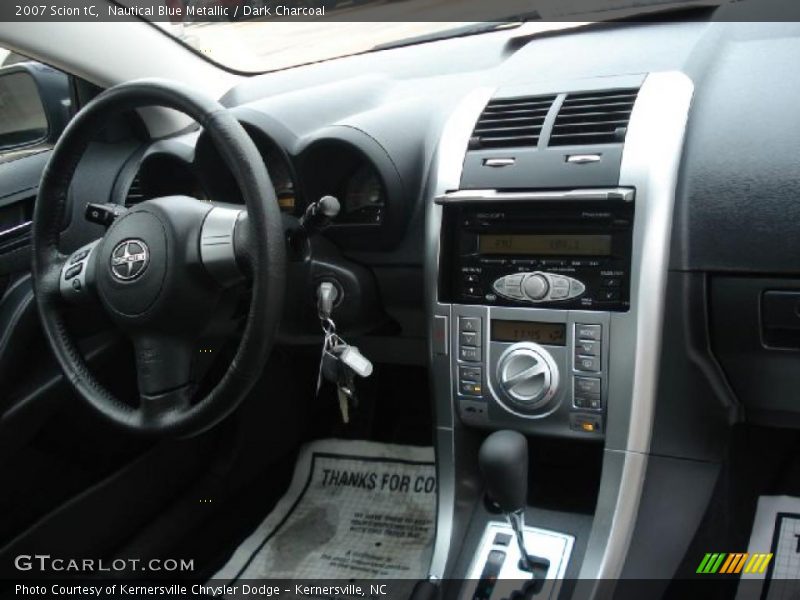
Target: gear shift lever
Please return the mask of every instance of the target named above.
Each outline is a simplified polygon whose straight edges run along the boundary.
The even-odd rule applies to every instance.
[[[479,451],[479,466],[485,480],[489,496],[505,514],[515,534],[520,553],[526,570],[534,572],[535,561],[528,553],[525,548],[523,533],[524,529],[524,511],[526,504],[528,464],[528,447],[526,438],[518,432],[509,430],[501,430],[493,433],[484,440]]]

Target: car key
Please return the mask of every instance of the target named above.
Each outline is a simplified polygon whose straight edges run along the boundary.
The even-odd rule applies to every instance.
[[[346,387],[339,384],[337,384],[337,395],[342,422],[345,424],[349,424],[349,404],[351,400],[352,391]]]
[[[357,406],[357,399],[355,391],[354,379],[356,374],[352,368],[342,361],[342,357],[351,347],[345,343],[336,346],[332,351],[339,359],[339,377],[337,381],[337,395],[339,403],[340,412],[342,417],[343,423],[347,424],[349,420],[350,405]]]
[[[321,374],[324,379],[332,383],[337,383],[340,377],[340,360],[338,356],[331,351],[333,350],[325,348],[323,352],[321,360]]]

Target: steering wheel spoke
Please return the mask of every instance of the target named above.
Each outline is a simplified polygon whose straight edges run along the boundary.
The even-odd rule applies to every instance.
[[[96,250],[102,239],[98,239],[78,249],[68,256],[64,256],[59,269],[59,290],[61,298],[72,304],[85,304],[96,300],[96,288],[95,267],[97,259]]]
[[[147,414],[157,414],[188,408],[194,385],[192,378],[192,367],[194,355],[194,343],[190,340],[172,336],[157,334],[140,334],[133,337],[139,393],[142,410]]]
[[[200,259],[207,272],[223,287],[230,287],[242,281],[244,277],[244,259],[246,258],[247,250],[243,241],[246,237],[247,221],[246,211],[224,207],[215,207],[206,216],[203,223],[200,236]]]

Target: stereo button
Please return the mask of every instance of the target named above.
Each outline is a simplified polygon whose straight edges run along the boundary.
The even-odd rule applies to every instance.
[[[565,299],[569,296],[570,288],[570,279],[562,276],[552,275],[550,277],[550,299],[557,300]]]
[[[525,299],[520,286],[520,283],[522,279],[522,275],[509,275],[500,278],[495,281],[493,285],[495,292],[502,296],[513,299]]]
[[[79,263],[72,266],[67,269],[64,276],[64,280],[69,280],[75,277],[80,274],[83,268],[83,263]]]
[[[516,274],[510,275],[505,276],[506,284],[507,287],[520,286],[525,274],[523,273]]]
[[[543,275],[535,274],[526,278],[522,285],[525,295],[532,300],[543,300],[547,295],[549,287],[547,280]]]
[[[479,287],[475,286],[468,285],[463,288],[463,292],[466,296],[475,297],[481,297],[481,291]]]
[[[506,294],[511,297],[517,299],[524,299],[525,297],[521,288],[521,284],[524,277],[524,274],[505,275],[505,280]]]
[[[581,282],[575,279],[570,279],[570,286],[569,297],[574,298],[582,295],[585,291],[585,285]]]

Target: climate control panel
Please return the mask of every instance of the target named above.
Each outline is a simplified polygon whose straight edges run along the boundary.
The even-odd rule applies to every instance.
[[[460,419],[467,425],[488,428],[512,427],[525,432],[568,437],[602,437],[608,400],[608,378],[610,323],[609,313],[455,305],[452,319],[454,399]]]

